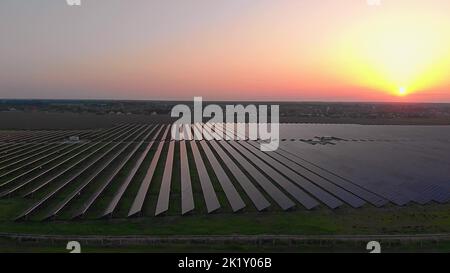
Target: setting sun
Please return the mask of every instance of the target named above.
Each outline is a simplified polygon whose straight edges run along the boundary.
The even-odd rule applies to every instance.
[[[407,89],[404,87],[400,87],[398,91],[398,95],[400,96],[404,96],[407,95]]]
[[[380,99],[384,95],[388,98],[408,96],[413,98],[430,95],[431,91],[443,87],[448,80],[448,76],[444,73],[449,64],[449,55],[445,49],[450,40],[443,34],[449,27],[442,23],[444,19],[437,17],[433,18],[428,14],[416,10],[409,13],[393,12],[375,12],[359,24],[347,29],[341,35],[338,50],[330,51],[337,62],[333,64],[341,69],[335,70],[340,72],[339,78],[354,84],[362,89],[367,89],[379,94]]]
[[[3,12],[0,17],[3,25],[16,28],[0,28],[2,36],[0,63],[0,82],[1,98],[33,97],[40,98],[72,98],[76,97],[127,99],[190,99],[201,94],[211,100],[394,101],[437,102],[450,101],[450,36],[450,0],[411,0],[379,1],[381,5],[368,5],[366,0],[297,1],[293,0],[271,1],[252,0],[244,1],[201,1],[200,9],[191,4],[197,0],[175,1],[144,1],[131,5],[119,1],[106,7],[102,4],[89,4],[90,8],[82,8],[83,21],[79,22],[79,12],[62,6],[50,5],[57,10],[38,9],[29,16],[33,22],[44,22],[49,31],[42,32],[42,24],[31,24],[15,15],[29,5],[10,0],[7,8],[0,8],[0,13],[14,7],[13,11]],[[109,16],[107,9],[113,9],[117,17]],[[102,37],[101,42],[91,37]],[[70,26],[70,33],[63,27]]]

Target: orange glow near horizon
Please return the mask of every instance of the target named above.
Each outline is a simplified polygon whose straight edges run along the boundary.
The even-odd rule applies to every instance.
[[[343,72],[340,76],[347,78],[348,82],[356,82],[359,86],[373,89],[394,97],[403,97],[419,93],[425,93],[429,90],[448,82],[450,60],[448,51],[446,47],[450,45],[448,33],[449,27],[448,22],[444,25],[438,23],[440,19],[417,12],[417,14],[409,13],[402,16],[398,13],[383,15],[383,17],[370,18],[347,32],[342,39],[340,52],[344,52],[337,61]],[[450,90],[445,90],[448,95]]]
[[[448,80],[450,61],[448,50],[450,46],[449,18],[424,13],[412,5],[407,13],[402,11],[403,6],[387,6],[387,11],[374,10],[366,17],[359,17],[352,23],[342,16],[347,12],[326,18],[322,15],[308,14],[304,19],[293,19],[295,15],[288,11],[284,10],[287,19],[279,21],[269,19],[266,25],[261,18],[272,19],[273,14],[259,14],[243,27],[232,26],[225,31],[202,36],[191,45],[184,48],[185,53],[180,55],[191,57],[171,60],[163,56],[161,61],[168,65],[169,74],[161,75],[165,71],[153,71],[163,78],[172,78],[172,73],[181,74],[188,73],[180,82],[184,84],[188,82],[195,90],[238,90],[234,96],[239,96],[240,90],[244,90],[249,96],[296,98],[308,97],[314,99],[328,98],[333,99],[361,98],[363,100],[396,100],[400,97],[408,97],[440,86]],[[305,22],[312,22],[323,25],[325,19],[330,21],[317,34],[313,29],[309,29]],[[303,35],[293,35],[296,31]],[[296,24],[294,28],[288,22]],[[183,86],[174,86],[176,90]],[[444,90],[450,95],[449,90]]]
[[[134,16],[139,25],[126,30],[117,31],[118,46],[102,47],[100,52],[90,52],[58,64],[50,63],[50,69],[39,69],[32,79],[43,79],[42,89],[96,90],[99,96],[139,99],[190,99],[194,96],[203,96],[207,100],[307,100],[360,101],[450,101],[450,15],[450,2],[445,0],[407,0],[385,1],[379,6],[369,6],[365,0],[300,1],[296,0],[258,1],[249,0],[245,9],[230,10],[232,15],[224,15],[212,5],[200,10],[209,17],[190,28],[186,26],[198,17],[197,9],[192,10],[193,15],[183,15],[183,19],[174,16],[166,30],[165,25],[149,20],[143,11],[139,18],[137,9],[117,16]],[[146,37],[145,28],[162,27],[160,38]],[[86,37],[100,37],[93,35],[84,35],[85,28],[79,31]],[[210,22],[211,18],[227,18]],[[134,20],[120,20],[132,24]],[[231,4],[238,6],[233,0]]]

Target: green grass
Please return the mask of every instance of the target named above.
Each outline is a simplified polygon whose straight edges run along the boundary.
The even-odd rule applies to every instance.
[[[16,222],[12,220],[18,213],[30,205],[31,200],[18,197],[0,200],[0,233],[11,233],[63,235],[152,235],[159,236],[182,235],[257,235],[261,234],[286,235],[340,235],[393,234],[450,233],[450,204],[410,205],[403,207],[388,206],[383,208],[376,208],[368,206],[359,209],[343,208],[332,210],[321,208],[312,211],[298,210],[286,212],[276,211],[258,212],[254,211],[234,213],[201,214],[197,212],[185,216],[171,215],[160,217],[147,217],[127,219],[117,218],[98,220],[58,221],[44,222],[36,221]],[[84,246],[82,252],[343,252],[355,252],[366,251],[363,245],[350,242],[339,242],[334,244],[288,245],[284,244],[256,246],[249,244],[232,243],[223,245],[219,244],[168,244],[141,246],[106,247],[98,245]],[[8,239],[0,239],[0,252],[67,252],[63,244],[46,242],[35,243],[29,242],[19,242]],[[443,241],[438,244],[431,242],[406,242],[384,246],[384,251],[395,252],[450,252],[450,242]]]
[[[298,206],[296,210],[284,212],[276,204],[260,187],[253,178],[249,178],[260,191],[273,204],[266,212],[258,212],[250,200],[214,149],[214,153],[247,205],[243,211],[233,213],[220,184],[200,144],[197,145],[222,208],[218,212],[208,215],[191,149],[192,143],[186,143],[187,153],[195,205],[195,210],[185,216],[181,216],[181,192],[179,150],[179,142],[175,146],[169,210],[161,217],[153,217],[157,201],[169,143],[165,143],[144,204],[143,213],[144,217],[127,219],[125,217],[154,155],[159,142],[155,142],[148,155],[120,201],[112,219],[94,220],[104,209],[132,167],[139,154],[144,150],[144,145],[105,190],[100,199],[96,201],[84,219],[75,221],[66,221],[86,199],[88,195],[77,196],[62,212],[55,221],[47,222],[38,221],[55,205],[76,188],[83,179],[89,176],[101,162],[97,162],[77,179],[64,188],[47,202],[25,222],[14,222],[13,219],[32,204],[56,187],[65,179],[95,159],[95,155],[74,167],[71,171],[63,174],[57,180],[42,188],[31,198],[14,197],[0,200],[0,233],[48,234],[55,235],[151,235],[160,236],[183,235],[258,235],[262,234],[281,235],[338,235],[450,233],[450,204],[409,205],[404,207],[390,206],[375,208],[368,205],[362,208],[354,209],[347,206],[334,210],[323,207],[310,211],[305,210]],[[156,247],[137,247],[125,248],[128,252],[169,251],[204,251],[204,246],[215,251],[289,251],[294,249],[290,246],[256,247],[249,245],[209,246],[165,245]],[[59,246],[45,245],[27,245],[22,249],[23,244],[16,246],[14,242],[0,240],[0,250],[21,251],[35,251],[52,252],[66,249]],[[121,155],[85,188],[85,192],[92,192],[105,182],[106,175],[113,171],[125,154]],[[95,144],[86,151],[51,172],[52,174],[70,166],[74,162],[100,146]],[[120,248],[101,248],[91,247],[88,251],[126,251]],[[45,180],[40,178],[18,192],[22,193]],[[346,250],[355,248],[345,244],[341,246],[331,246],[326,249]],[[322,251],[316,246],[307,246],[302,250],[309,251]],[[450,244],[438,246],[441,251],[450,251]],[[412,251],[417,248],[412,245],[397,247]],[[114,144],[107,144],[99,153],[109,148]],[[116,147],[112,154],[107,154],[107,158],[121,147]],[[434,249],[431,244],[423,249]],[[228,150],[224,149],[225,153],[232,158]],[[302,251],[296,248],[292,251]]]
[[[265,234],[327,235],[340,234],[409,234],[432,233],[450,233],[450,204],[443,205],[431,204],[426,206],[414,205],[403,207],[390,207],[380,208],[366,207],[358,209],[342,208],[333,211],[325,208],[316,209],[312,211],[298,210],[287,212],[257,212],[225,213],[207,215],[195,214],[180,216],[147,217],[128,219],[122,219],[118,218],[97,220],[59,221],[42,222],[36,221],[16,222],[12,221],[18,212],[27,206],[25,199],[16,198],[0,200],[0,232],[40,234],[103,235],[221,235],[240,234],[244,235]]]

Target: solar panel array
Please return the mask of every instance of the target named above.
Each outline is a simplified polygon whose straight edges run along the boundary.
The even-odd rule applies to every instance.
[[[0,198],[24,198],[26,206],[16,218],[34,220],[179,215],[202,213],[234,213],[242,211],[285,211],[297,209],[311,210],[321,207],[332,209],[343,207],[357,208],[365,206],[405,205],[412,202],[422,204],[433,202],[444,203],[450,201],[450,126],[383,126],[288,124],[280,124],[280,146],[275,152],[262,152],[258,141],[248,140],[226,141],[223,136],[237,136],[229,128],[207,124],[187,125],[181,128],[182,140],[171,140],[171,124],[121,124],[110,129],[77,131],[25,131],[0,133]],[[205,132],[212,140],[192,140],[196,130],[209,129]]]

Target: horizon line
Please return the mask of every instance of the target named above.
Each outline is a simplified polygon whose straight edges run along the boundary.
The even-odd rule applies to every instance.
[[[397,104],[450,104],[450,101],[441,102],[431,101],[422,101],[418,102],[410,101],[380,101],[346,100],[348,101],[342,100],[266,100],[268,99],[256,100],[244,99],[238,100],[224,99],[222,100],[203,100],[203,102],[216,102],[220,103],[233,102],[248,102],[261,103],[265,102],[278,103],[349,103],[372,104],[390,104],[388,103]],[[107,98],[91,98],[93,99],[85,98],[23,98],[0,98],[0,101],[21,101],[19,100],[28,101],[115,101],[138,102],[193,102],[193,100],[181,99],[129,99]]]

